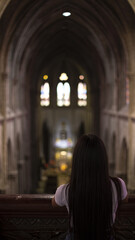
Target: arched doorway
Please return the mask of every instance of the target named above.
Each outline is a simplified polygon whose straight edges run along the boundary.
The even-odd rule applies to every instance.
[[[12,146],[11,141],[12,140],[8,139],[7,146],[7,169],[8,167],[7,172],[8,176],[7,193],[14,194],[12,193],[16,193],[16,176],[14,171],[13,160]]]
[[[111,176],[114,176],[115,175],[116,161],[116,136],[114,132],[111,140],[113,142],[111,144],[112,148],[111,149],[112,153],[111,151],[111,159],[110,168],[110,172]]]
[[[127,178],[128,166],[127,162],[128,164],[128,149],[126,140],[125,137],[122,141],[120,156],[119,173],[120,171],[119,177],[121,177],[126,183],[126,185],[128,180]]]
[[[18,173],[18,193],[22,193],[23,191],[23,180],[24,182],[23,177],[23,168],[21,160],[21,151],[20,142],[20,138],[18,134],[17,136],[16,145],[17,149],[16,156],[17,165]]]

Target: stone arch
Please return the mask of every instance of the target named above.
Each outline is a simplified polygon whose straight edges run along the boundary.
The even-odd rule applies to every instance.
[[[0,156],[0,175],[1,173],[1,169],[2,171],[1,167],[2,168],[1,164],[2,166],[1,161],[1,153]]]
[[[18,173],[18,193],[22,193],[23,176],[22,168],[21,157],[21,146],[19,133],[18,135],[17,133],[16,144],[17,149],[16,154],[16,158]]]
[[[13,168],[13,156],[12,145],[10,137],[7,142],[7,168],[8,182],[8,186],[7,193],[13,194],[14,192],[15,194],[15,178]]]
[[[13,165],[12,160],[12,148],[11,141],[12,140],[8,139],[7,146],[7,162],[8,170],[8,174],[12,169]]]
[[[114,132],[111,139],[111,159],[110,168],[110,172],[111,176],[114,176],[115,175],[116,161],[116,136]]]
[[[44,120],[42,128],[42,132],[43,150],[44,157],[46,164],[48,164],[50,159],[50,150],[49,152],[50,146],[50,131],[49,127],[46,120],[45,122]]]
[[[126,138],[123,138],[121,146],[120,156],[119,167],[119,177],[121,177],[127,184],[128,179],[127,178],[127,173],[128,163],[127,165],[128,161],[128,148]]]
[[[0,175],[2,171],[2,155],[0,151]]]
[[[4,189],[3,188],[3,181],[2,176],[3,172],[2,159],[2,155],[0,151],[0,194],[5,193]]]

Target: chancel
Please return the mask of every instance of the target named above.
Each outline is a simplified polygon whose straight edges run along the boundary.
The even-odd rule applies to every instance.
[[[72,136],[73,134],[72,135],[69,129],[67,132],[66,128],[66,124],[67,123],[63,122],[61,124],[61,129],[59,133],[59,138],[56,139],[55,146],[55,154],[56,166],[58,166],[61,171],[64,172],[66,171],[66,175],[69,175],[71,166],[72,155],[74,143],[73,144],[73,139],[68,135]],[[65,183],[65,180],[64,182],[61,183]],[[68,178],[67,181],[69,180]]]

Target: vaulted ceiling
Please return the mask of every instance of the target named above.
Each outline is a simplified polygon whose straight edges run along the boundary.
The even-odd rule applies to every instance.
[[[126,53],[124,49],[126,48],[126,38],[124,38],[129,31],[129,25],[131,29],[134,27],[134,22],[132,17],[134,14],[128,2],[124,0],[115,1],[101,0],[45,0],[25,0],[21,1],[17,0],[12,0],[7,7],[0,22],[0,28],[1,34],[0,45],[2,50],[3,68],[7,68],[13,80],[26,79],[28,83],[32,78],[35,86],[36,86],[37,80],[44,69],[49,72],[60,72],[64,64],[66,65],[67,71],[72,71],[74,75],[78,71],[85,71],[90,75],[94,76],[95,81],[90,84],[96,86],[100,83],[97,81],[101,78],[108,79],[110,71],[114,70],[114,75],[118,75],[121,67],[118,63],[125,62]],[[71,17],[65,17],[61,14],[66,11],[71,11]]]

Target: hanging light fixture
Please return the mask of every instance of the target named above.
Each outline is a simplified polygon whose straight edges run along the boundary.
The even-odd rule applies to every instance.
[[[61,14],[65,17],[67,17],[71,16],[71,12],[70,12],[66,11],[68,12],[64,12]]]

